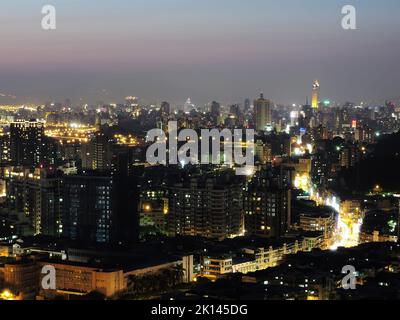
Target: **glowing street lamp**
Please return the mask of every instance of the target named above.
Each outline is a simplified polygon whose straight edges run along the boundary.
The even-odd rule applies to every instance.
[[[6,289],[0,294],[0,300],[16,300],[16,298],[10,290]]]
[[[380,193],[382,191],[380,185],[376,185],[374,188],[374,192],[376,193]]]

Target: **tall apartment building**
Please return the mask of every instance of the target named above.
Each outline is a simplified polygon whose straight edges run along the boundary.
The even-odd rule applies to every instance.
[[[82,168],[92,170],[100,170],[104,171],[106,170],[110,170],[112,166],[112,158],[114,145],[113,140],[106,136],[104,133],[98,132],[89,143],[83,145],[81,150]]]
[[[361,151],[357,145],[349,144],[348,145],[344,147],[341,151],[340,156],[340,166],[347,169],[351,167],[353,167],[360,161],[361,157]]]
[[[58,237],[64,237],[68,239],[91,243],[131,243],[136,241],[139,233],[138,200],[139,196],[135,178],[127,175],[125,171],[117,172],[88,172],[84,174],[63,175],[61,171],[54,172],[50,170],[42,169],[34,170],[10,167],[3,170],[2,175],[6,182],[7,206],[10,211],[23,213],[28,217],[34,234]]]
[[[170,188],[169,192],[168,229],[169,236],[183,235],[198,236],[223,240],[223,239],[236,236],[243,232],[243,201],[242,197],[243,187],[243,182],[237,177],[224,176],[216,178],[207,178],[203,177],[193,178],[186,183],[176,185]]]
[[[51,236],[59,236],[62,228],[61,215],[62,198],[61,194],[62,184],[62,178],[60,174],[51,170],[41,169],[30,170],[30,169],[18,167],[6,167],[2,173],[2,177],[6,180],[7,200],[7,206],[9,210],[17,212],[22,212],[29,218],[34,234],[41,234]]]
[[[12,165],[20,165],[35,166],[39,165],[42,160],[43,154],[43,149],[44,127],[43,123],[33,120],[28,121],[19,121],[11,123],[10,128],[10,157]]]
[[[263,175],[255,176],[247,186],[244,197],[245,223],[245,228],[246,234],[252,235],[256,235],[264,237],[281,237],[288,231],[291,223],[291,190],[281,185],[273,183],[264,173]]]
[[[11,160],[10,155],[10,139],[8,135],[4,135],[0,136],[0,163],[1,165],[5,165],[9,164]]]
[[[263,94],[261,94],[259,99],[258,99],[254,101],[255,115],[256,130],[259,131],[266,131],[268,127],[272,125],[272,102],[269,100],[264,98]]]
[[[257,140],[255,146],[255,151],[256,161],[260,163],[260,164],[264,164],[271,163],[272,161],[272,147],[270,143],[264,142],[261,140]]]
[[[124,175],[111,174],[111,172],[98,173],[93,171],[82,174],[65,176],[63,180],[63,236],[70,239],[88,243],[131,243],[136,241],[139,233],[138,200],[139,196],[136,183],[135,178]]]

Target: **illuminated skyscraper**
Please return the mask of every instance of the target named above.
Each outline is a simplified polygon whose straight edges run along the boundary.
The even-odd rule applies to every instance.
[[[107,170],[111,168],[112,151],[113,145],[113,141],[107,137],[104,133],[100,132],[95,135],[91,142],[93,156],[92,169],[97,170]]]
[[[266,131],[268,127],[272,125],[272,103],[269,99],[264,99],[262,92],[259,99],[254,101],[255,112],[255,116],[256,130],[259,131]]]
[[[318,80],[316,80],[313,85],[312,94],[312,108],[314,109],[318,108],[319,100],[319,89],[320,85]]]
[[[188,98],[184,105],[183,110],[184,112],[188,113],[192,110],[196,108],[194,104],[192,103],[191,98]]]

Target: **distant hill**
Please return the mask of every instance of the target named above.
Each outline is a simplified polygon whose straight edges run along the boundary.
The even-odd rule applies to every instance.
[[[371,190],[377,185],[381,186],[386,191],[400,191],[400,132],[391,135],[383,136],[376,146],[374,151],[367,158],[363,160],[354,167],[341,172],[339,176],[338,184],[339,189],[345,189],[349,191],[363,192]]]

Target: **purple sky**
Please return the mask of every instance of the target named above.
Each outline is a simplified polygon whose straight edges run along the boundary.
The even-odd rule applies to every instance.
[[[302,103],[310,93],[314,78],[320,79],[322,96],[337,101],[356,101],[375,99],[392,99],[400,97],[400,40],[399,36],[400,22],[398,15],[400,4],[398,0],[362,0],[342,1],[310,0],[240,0],[88,0],[48,1],[28,0],[24,1],[2,0],[0,14],[0,93],[15,95],[15,99],[0,96],[0,103],[57,100],[71,99],[75,102],[122,102],[125,95],[136,95],[149,102],[170,101],[181,105],[190,96],[195,103],[202,104],[212,100],[228,103],[241,102],[245,97],[254,98],[260,91],[278,103]],[[341,7],[346,4],[352,4],[357,8],[358,30],[346,31],[341,28]],[[41,6],[52,3],[57,9],[57,30],[45,31],[41,29]]]

